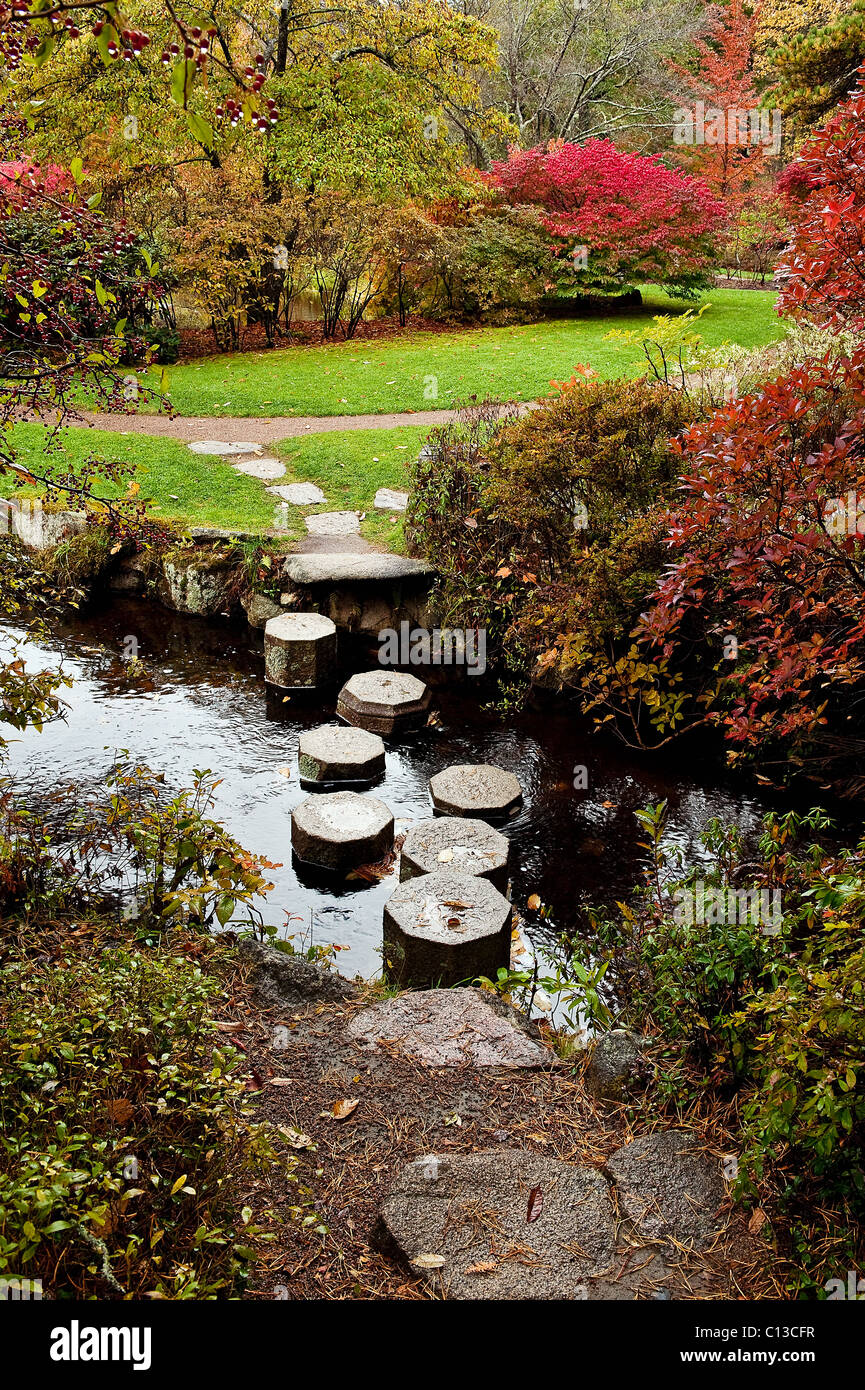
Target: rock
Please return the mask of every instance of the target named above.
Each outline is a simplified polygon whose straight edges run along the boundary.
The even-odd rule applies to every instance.
[[[493,765],[453,765],[434,775],[429,784],[434,808],[440,812],[451,816],[492,818],[499,819],[506,817],[522,804],[522,791],[519,781],[513,774]]]
[[[228,612],[236,605],[233,596],[237,580],[238,567],[236,558],[223,554],[213,554],[197,551],[171,551],[163,557],[162,568],[168,605],[177,612],[206,617]]]
[[[283,610],[280,604],[267,596],[259,593],[250,593],[242,596],[241,603],[245,612],[250,626],[261,631],[265,628],[268,621],[283,614]]]
[[[483,976],[494,980],[499,968],[509,966],[512,910],[508,902],[488,880],[444,869],[437,872],[416,877],[400,884],[385,905],[383,930],[384,942],[384,973],[388,982],[401,988],[420,989],[447,988]]]
[[[291,554],[286,559],[284,569],[285,576],[294,583],[302,585],[325,584],[349,581],[381,581],[428,576],[435,572],[432,567],[422,562],[405,557],[375,552],[359,554]]]
[[[409,496],[407,492],[385,488],[381,488],[375,493],[374,508],[380,510],[394,512],[404,512],[408,506]]]
[[[260,534],[233,529],[212,527],[192,527],[184,533],[185,537],[197,544],[228,542],[233,544],[246,541],[253,542],[260,540]]]
[[[257,1000],[263,1007],[279,1009],[317,1002],[337,1002],[352,998],[356,993],[355,987],[340,975],[308,961],[301,956],[290,954],[251,939],[243,939],[239,944],[240,955],[253,963],[253,970],[250,976]]]
[[[460,817],[440,817],[417,822],[408,831],[401,851],[400,866],[400,881],[426,874],[449,868],[457,872],[487,878],[503,893],[507,891],[510,844],[506,837],[482,820]]]
[[[615,1262],[615,1217],[606,1182],[597,1171],[530,1152],[499,1147],[478,1154],[425,1155],[406,1166],[381,1209],[382,1235],[394,1243],[415,1273],[423,1273],[433,1288],[452,1299],[580,1300],[593,1297],[591,1280],[606,1273]],[[441,1257],[442,1266],[430,1268],[424,1257]],[[541,1210],[533,1222],[527,1221],[530,1205]]]
[[[286,469],[285,465],[276,458],[268,457],[259,457],[241,461],[233,465],[235,471],[259,480],[270,482],[285,475]]]
[[[592,1044],[584,1076],[587,1089],[592,1096],[601,1101],[617,1102],[623,1100],[627,1094],[630,1082],[640,1067],[642,1056],[638,1041],[634,1035],[625,1030],[614,1030],[601,1036]]]
[[[307,530],[311,535],[326,536],[338,536],[358,534],[360,525],[358,513],[349,511],[340,511],[307,515],[304,519]]]
[[[267,492],[297,506],[309,506],[324,503],[326,499],[324,492],[315,484],[305,482],[267,487]]]
[[[317,687],[332,679],[336,669],[337,645],[336,627],[330,619],[315,613],[282,613],[267,620],[264,630],[265,662],[265,681],[284,689]]]
[[[291,839],[294,852],[303,862],[332,871],[349,870],[362,864],[378,862],[393,847],[394,817],[386,805],[378,799],[351,791],[340,792],[312,795],[298,805],[292,814]]]
[[[425,723],[431,696],[425,683],[408,674],[379,670],[353,675],[338,694],[337,714],[351,724],[385,735],[400,733],[417,728]]]
[[[640,1236],[650,1240],[674,1241],[684,1245],[707,1245],[724,1222],[717,1214],[726,1196],[719,1160],[702,1151],[695,1135],[687,1131],[669,1130],[640,1137],[615,1151],[606,1164],[608,1173],[616,1185],[621,1213],[634,1222]]]
[[[142,552],[121,561],[120,565],[110,573],[108,581],[109,592],[116,594],[142,596],[146,591],[152,568],[152,558],[150,554]]]
[[[378,735],[359,728],[332,725],[318,727],[301,734],[298,747],[299,774],[302,782],[317,784],[340,782],[371,782],[383,775],[385,768],[385,749],[383,741]]]
[[[238,442],[232,443],[215,440],[205,440],[189,443],[188,448],[196,454],[209,455],[216,455],[224,457],[232,457],[253,454],[262,454],[263,450],[260,444],[252,442]]]
[[[512,1019],[513,1010],[495,1006],[494,997],[472,988],[438,989],[406,994],[382,1002],[355,1016],[347,1026],[348,1037],[373,1050],[382,1041],[429,1068],[453,1066],[532,1068],[551,1064],[551,1053],[532,1039]]]
[[[87,515],[83,512],[46,509],[39,499],[23,499],[16,501],[0,500],[0,531],[17,536],[25,546],[40,551],[53,548],[72,536],[85,533],[87,527]]]

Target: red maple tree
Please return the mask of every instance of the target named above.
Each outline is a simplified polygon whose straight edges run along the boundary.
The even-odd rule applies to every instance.
[[[487,180],[510,205],[535,205],[565,267],[576,248],[586,246],[589,260],[577,282],[606,290],[646,281],[688,291],[704,284],[716,254],[715,235],[726,217],[724,207],[701,180],[666,167],[658,157],[621,152],[610,140],[595,139],[580,145],[560,141],[525,151],[512,150],[507,161],[494,162]]]

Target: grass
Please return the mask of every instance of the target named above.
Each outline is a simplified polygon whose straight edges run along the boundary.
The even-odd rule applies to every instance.
[[[375,493],[381,486],[407,490],[409,482],[409,466],[415,459],[429,431],[424,427],[405,427],[327,432],[283,440],[277,446],[277,452],[289,468],[285,481],[309,481],[319,484],[327,497],[327,506],[303,510],[355,510],[367,513],[361,524],[361,533],[367,539],[400,554],[404,549],[402,516],[371,510]]]
[[[611,327],[640,328],[656,313],[681,312],[684,306],[659,290],[649,289],[642,309],[632,313],[545,321],[528,325],[415,334],[393,339],[216,356],[167,368],[167,392],[180,415],[230,416],[331,415],[398,412],[441,408],[464,396],[490,394],[501,399],[529,400],[548,392],[550,379],[569,378],[578,363],[589,363],[602,376],[637,375],[645,364],[640,347],[621,347],[603,340]],[[732,340],[746,347],[758,346],[782,336],[782,326],[774,311],[775,294],[718,287],[705,297],[711,304],[700,325],[707,343],[715,347]]]
[[[135,466],[134,480],[139,484],[141,497],[150,499],[154,516],[184,525],[210,526],[259,532],[274,527],[278,516],[278,500],[267,493],[262,483],[239,473],[219,458],[192,454],[184,443],[169,439],[80,428],[63,430],[61,446],[47,457],[56,473],[84,462],[91,454],[110,462],[121,461]],[[35,423],[15,426],[11,436],[21,464],[37,468],[44,465],[45,428]],[[126,487],[98,481],[96,495],[113,498],[125,495]],[[303,531],[298,519],[293,531],[297,536]]]

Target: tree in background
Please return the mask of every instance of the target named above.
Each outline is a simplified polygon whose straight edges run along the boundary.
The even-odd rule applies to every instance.
[[[494,163],[488,182],[511,206],[530,205],[540,209],[542,224],[553,239],[563,286],[614,292],[643,281],[665,285],[686,296],[705,284],[716,256],[716,240],[725,218],[725,206],[712,196],[704,181],[667,167],[656,157],[624,153],[608,140],[591,140],[582,145],[554,142],[547,149],[512,150],[508,161]]]
[[[857,72],[865,59],[865,0],[774,0],[762,12],[757,34],[760,78],[769,83],[771,100],[801,125],[808,126],[821,120],[849,95],[855,85]]]

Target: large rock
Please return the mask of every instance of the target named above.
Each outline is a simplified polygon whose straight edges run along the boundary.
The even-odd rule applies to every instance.
[[[296,506],[306,506],[322,504],[326,501],[325,494],[317,485],[307,482],[296,483],[267,487],[268,492]]]
[[[383,1043],[429,1067],[459,1066],[521,1068],[532,1068],[551,1064],[552,1054],[528,1036],[514,1021],[513,1012],[490,995],[473,988],[413,992],[383,1001],[355,1016],[347,1027],[348,1036],[365,1047],[376,1049]]]
[[[585,1072],[586,1087],[592,1096],[601,1101],[619,1102],[626,1097],[632,1082],[637,1078],[642,1066],[642,1054],[638,1040],[631,1032],[619,1029],[600,1036],[592,1044]]]
[[[350,724],[387,736],[416,729],[425,723],[431,696],[426,684],[410,674],[378,670],[353,675],[338,694],[337,713]]]
[[[414,559],[383,553],[370,552],[358,554],[344,553],[320,554],[290,554],[285,561],[284,572],[287,578],[297,585],[327,584],[349,581],[382,581],[424,577],[434,573],[432,566]]]
[[[398,886],[384,908],[384,972],[387,980],[402,989],[411,987],[420,989],[447,988],[480,977],[495,979],[498,969],[509,966],[512,910],[508,902],[488,880],[446,870],[406,880]]]
[[[253,965],[250,977],[258,1002],[265,1008],[283,1009],[318,1002],[338,1002],[352,998],[356,992],[355,986],[338,974],[315,964],[298,955],[293,955],[251,939],[243,939],[239,947],[240,954]]]
[[[435,810],[449,816],[505,819],[522,804],[522,789],[515,775],[495,765],[453,765],[434,775],[430,780],[430,792]]]
[[[377,798],[349,791],[312,795],[297,806],[292,814],[291,837],[292,847],[299,860],[319,868],[335,871],[351,869],[363,864],[378,862],[393,846],[394,818],[387,806]]]
[[[266,682],[284,689],[313,688],[327,683],[335,675],[337,655],[337,637],[335,624],[328,618],[316,613],[283,613],[267,621],[264,629],[265,675]]]
[[[87,528],[87,515],[83,512],[47,510],[39,499],[25,499],[14,501],[0,500],[0,531],[15,535],[26,546],[40,551],[53,548],[74,535],[82,534]]]
[[[382,1237],[395,1244],[414,1272],[423,1274],[434,1289],[452,1299],[580,1300],[593,1297],[592,1280],[607,1273],[615,1263],[615,1217],[606,1182],[597,1171],[525,1151],[507,1149],[460,1155],[427,1155],[406,1166],[381,1209]],[[539,1214],[529,1222],[530,1209]]]
[[[385,772],[385,748],[382,739],[377,735],[362,729],[340,725],[330,725],[308,730],[301,734],[298,747],[299,774],[302,782],[319,785],[346,782],[369,783],[380,777]]]
[[[359,513],[352,511],[339,511],[306,515],[304,519],[307,530],[311,535],[326,536],[342,536],[355,534],[359,533]]]
[[[223,553],[203,553],[197,550],[170,552],[163,558],[164,594],[167,604],[177,612],[198,616],[207,617],[230,612],[235,607],[234,594],[237,585],[238,571],[238,557]]]
[[[669,1130],[641,1137],[615,1151],[606,1164],[608,1173],[616,1185],[620,1211],[636,1225],[640,1237],[692,1246],[705,1246],[725,1223],[718,1213],[726,1197],[719,1160],[703,1149],[693,1132]]]
[[[484,821],[460,817],[438,817],[418,822],[411,826],[406,835],[400,857],[400,880],[404,881],[410,878],[443,870],[448,867],[457,872],[487,878],[503,893],[507,892],[510,843],[505,836]]]
[[[281,616],[284,611],[279,603],[263,594],[257,593],[250,593],[242,597],[241,602],[250,625],[255,629],[263,630],[271,619]]]

